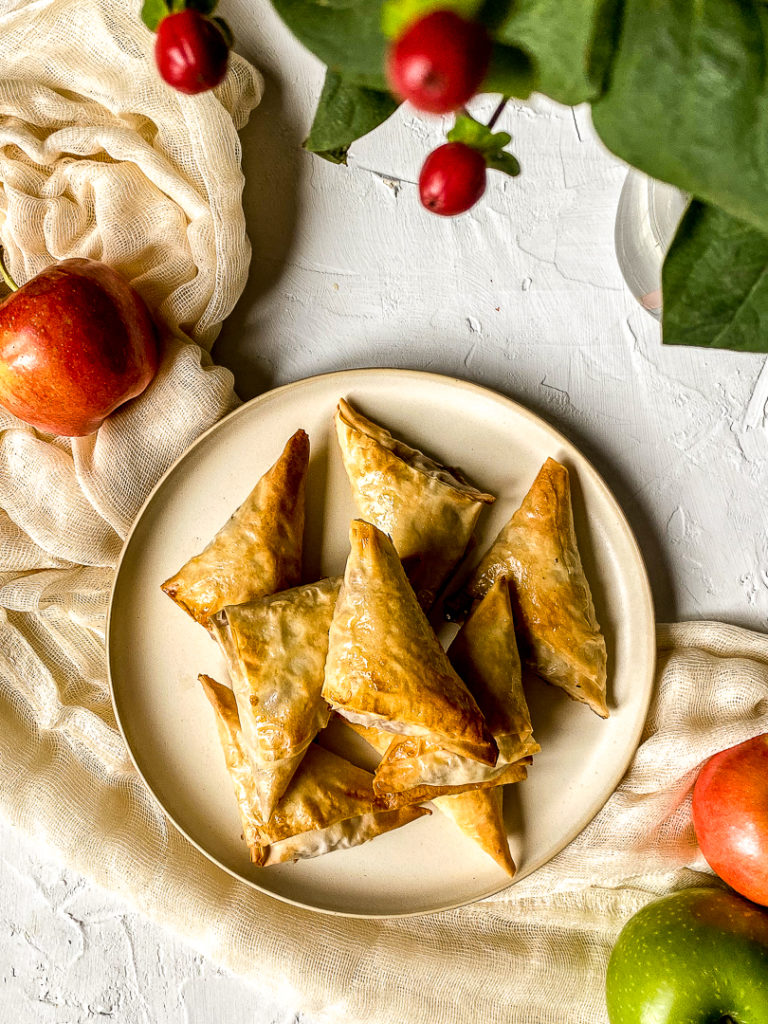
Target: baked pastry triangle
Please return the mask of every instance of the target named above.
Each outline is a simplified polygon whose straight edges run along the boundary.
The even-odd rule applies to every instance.
[[[351,550],[329,634],[329,646],[322,692],[331,707],[350,720],[398,733],[430,738],[445,748],[486,764],[495,764],[497,749],[474,699],[449,662],[413,592],[391,540],[372,524],[354,519],[350,529]]]
[[[252,854],[261,848],[262,819],[258,812],[254,781],[241,730],[235,697],[231,689],[219,683],[209,676],[202,674],[197,677],[209,701],[214,709],[218,736],[224,753],[226,765],[233,784],[245,840]]]
[[[583,570],[574,528],[568,470],[550,457],[544,464],[520,507],[504,527],[466,585],[466,594],[472,599],[482,597],[499,577],[509,577],[511,600],[522,653],[529,664],[546,681],[561,688],[573,699],[583,702],[604,719],[609,715],[606,699],[606,645],[596,617],[590,587]]]
[[[455,470],[446,468],[392,436],[390,432],[363,416],[342,399],[338,406],[335,422],[343,460],[359,514],[391,537],[398,554],[404,563],[420,604],[428,611],[451,572],[464,555],[483,505],[494,502],[494,497],[473,487]]]
[[[521,668],[507,578],[499,577],[475,607],[450,646],[447,656],[477,701],[499,749],[499,764],[509,764],[538,751],[540,747],[533,739],[533,728],[522,684]]]
[[[489,789],[479,789],[452,796],[442,796],[435,799],[435,803],[441,812],[450,817],[461,831],[487,854],[512,878],[516,872],[516,866],[510,852],[508,839],[503,817],[503,788],[497,787]]]
[[[522,687],[521,671],[506,579],[499,578],[475,608],[454,640],[448,652],[448,657],[478,703],[499,750],[499,756],[495,766],[490,767],[468,759],[443,748],[431,738],[415,737],[396,738],[388,747],[376,771],[374,786],[381,801],[395,793],[410,793],[421,800],[432,786],[434,792],[462,792],[474,785],[498,785],[519,780],[509,768],[541,749],[534,739],[528,707]]]
[[[399,737],[375,727],[367,727],[347,720],[346,724],[378,752],[381,759],[374,775],[374,788],[377,806],[394,808],[436,799],[437,796],[459,794],[479,788],[491,788],[522,781],[527,777],[527,769],[532,762],[532,756],[526,756],[514,763],[492,768],[444,751],[448,764],[473,765],[480,769],[474,779],[471,770],[467,770],[463,780],[459,771],[453,780],[447,770],[442,780],[434,779],[432,784],[422,782],[419,773],[421,763],[420,756],[426,751],[427,757],[440,749],[418,737]],[[382,778],[380,771],[383,765],[385,774]],[[402,777],[402,788],[396,788]],[[401,763],[404,769],[399,777]]]
[[[475,842],[501,866],[510,876],[514,876],[516,868],[511,856],[503,816],[503,785],[525,780],[529,756],[516,764],[505,766],[502,772],[493,779],[476,785],[435,787],[423,785],[399,793],[377,794],[376,801],[378,805],[392,809],[432,800],[441,811],[452,819],[462,832]],[[385,754],[389,746],[400,742],[378,729],[347,723],[381,754]]]
[[[233,782],[251,858],[254,863],[263,866],[312,857],[335,850],[355,846],[431,812],[426,808],[412,806],[393,811],[380,811],[373,806],[372,775],[316,744],[311,744],[289,788],[268,823],[264,824],[254,810],[252,785],[248,781],[250,765],[244,751],[235,702],[230,690],[206,676],[201,676],[200,680],[214,709],[227,764]]]
[[[512,763],[507,762],[491,767],[482,765],[443,749],[432,741],[417,737],[396,737],[388,746],[376,771],[374,785],[377,799],[382,806],[399,806],[404,802],[428,800],[438,795],[461,793],[477,787],[490,788],[524,780],[533,755],[541,748],[534,742],[530,743],[528,752]],[[407,795],[407,800],[401,799],[399,794]]]
[[[335,578],[301,586],[239,605],[225,607],[212,619],[212,630],[226,652],[244,740],[253,771],[259,813],[267,821],[286,789],[312,739],[328,722],[330,709],[321,696],[330,625],[341,579]]]
[[[305,508],[305,485],[309,454],[309,438],[303,430],[298,430],[288,441],[279,459],[261,478],[246,499],[200,554],[192,558],[174,575],[162,584],[162,589],[198,622],[207,626],[209,618],[225,606],[238,604],[294,586],[300,582]]]

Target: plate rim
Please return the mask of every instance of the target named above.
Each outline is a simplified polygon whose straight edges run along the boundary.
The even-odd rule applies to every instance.
[[[656,651],[655,610],[648,572],[638,542],[621,505],[592,461],[581,449],[548,421],[517,401],[488,386],[451,375],[399,367],[381,367],[375,366],[335,370],[299,379],[268,390],[243,403],[222,417],[204,431],[168,466],[142,503],[127,533],[118,558],[110,591],[105,628],[105,649],[109,692],[116,723],[135,771],[168,822],[212,863],[236,880],[269,897],[298,908],[336,917],[370,920],[398,920],[431,915],[473,905],[494,896],[530,876],[557,857],[594,819],[614,793],[635,755],[650,707],[656,668]],[[416,377],[426,382],[447,383],[475,393],[509,407],[539,428],[543,428],[556,442],[578,453],[613,510],[617,521],[636,559],[640,574],[645,612],[651,625],[645,640],[648,670],[644,681],[644,714],[635,724],[625,754],[610,777],[610,789],[589,810],[587,819],[569,831],[556,851],[541,863],[477,897],[457,900],[433,909],[382,913],[357,912],[313,905],[267,889],[223,863],[190,835],[166,807],[145,776],[126,734],[112,673],[112,620],[118,581],[132,539],[150,503],[182,461],[226,423],[281,394],[325,379],[358,377],[394,376]]]

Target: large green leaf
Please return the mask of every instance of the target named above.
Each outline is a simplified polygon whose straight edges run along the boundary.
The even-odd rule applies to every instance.
[[[768,233],[768,55],[767,51],[768,7],[758,0],[625,0],[621,35],[611,68],[608,92],[593,106],[593,120],[598,133],[613,152],[651,175],[672,183]]]
[[[666,259],[663,270],[663,339],[665,343],[756,351],[768,351],[768,237],[750,226],[709,205],[694,200],[684,217]]]
[[[602,94],[619,23],[619,0],[507,0],[503,5],[497,0],[492,0],[488,7],[487,15],[494,24],[493,38],[504,44],[517,47],[529,55],[535,69],[534,88],[563,103],[572,104],[594,100]]]
[[[528,55],[518,48],[504,45],[494,42],[489,70],[483,82],[481,92],[500,93],[508,97],[512,96],[524,99],[530,95],[534,88],[534,68]]]
[[[309,136],[304,144],[305,148],[335,163],[346,163],[346,154],[351,143],[372,130],[389,117],[397,107],[397,103],[390,94],[362,87],[348,82],[339,74],[329,70],[326,74],[324,85]]]
[[[387,41],[382,30],[382,0],[272,0],[274,7],[299,40],[333,71],[342,73],[347,81],[370,88],[385,91],[387,87],[384,70]]]

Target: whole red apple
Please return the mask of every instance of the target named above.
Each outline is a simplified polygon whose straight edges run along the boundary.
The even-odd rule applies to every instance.
[[[695,832],[704,857],[715,872],[731,887],[754,902],[768,906],[768,734],[763,734],[715,754],[704,765],[695,784],[693,794],[693,819]]]
[[[158,367],[158,344],[154,324],[142,299],[116,271],[102,262],[86,259],[69,259],[48,268],[10,294],[0,306],[0,404],[37,429],[58,435],[81,436],[94,432],[114,409],[144,391]]]

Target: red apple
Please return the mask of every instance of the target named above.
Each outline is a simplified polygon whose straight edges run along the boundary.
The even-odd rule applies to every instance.
[[[39,430],[60,435],[81,436],[94,432],[114,409],[144,391],[158,367],[158,345],[154,324],[142,299],[116,271],[102,262],[86,259],[71,259],[49,267],[9,295],[0,306],[0,404]]]
[[[693,819],[695,832],[704,857],[715,872],[736,891],[756,903],[768,905],[768,734],[763,734],[720,752],[708,760],[700,772],[693,791]]]

